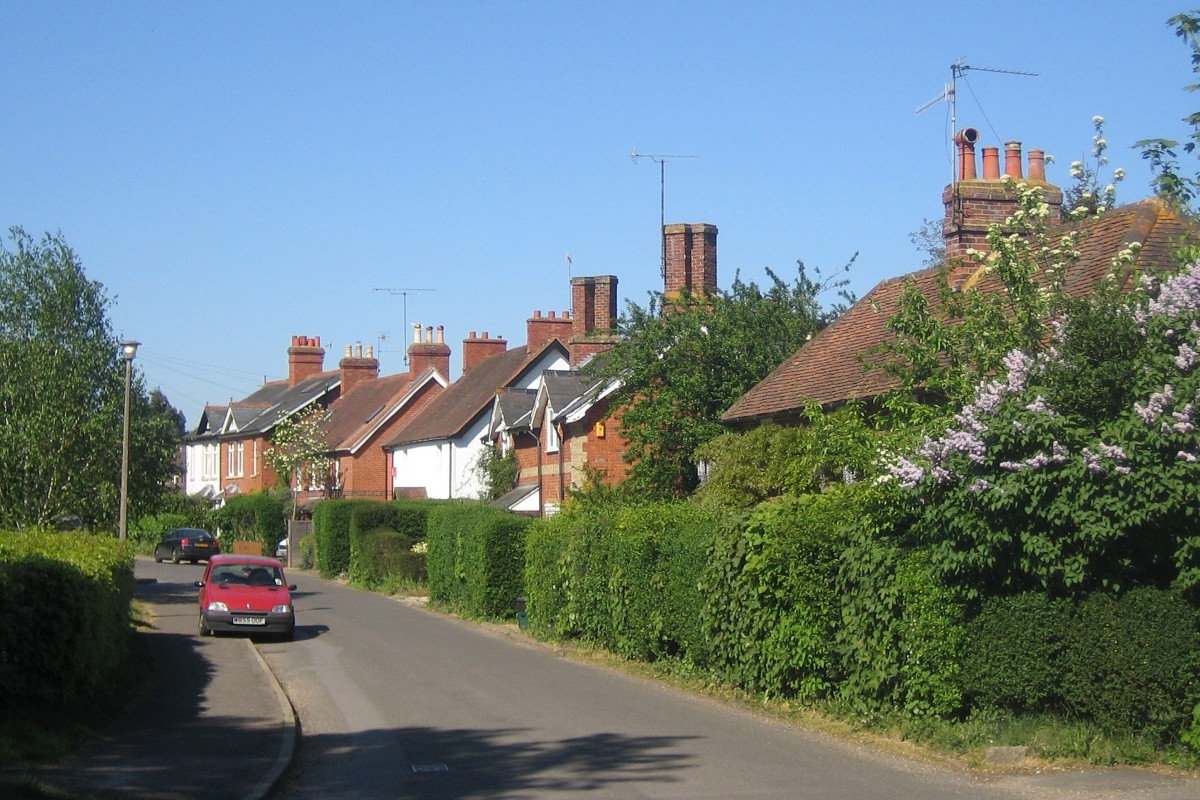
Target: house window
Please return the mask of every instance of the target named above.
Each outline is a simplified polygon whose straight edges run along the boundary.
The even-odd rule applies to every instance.
[[[253,443],[251,472],[252,476],[258,476],[259,450],[259,443],[257,439]]]
[[[547,411],[543,428],[545,432],[545,452],[550,453],[558,452],[560,448],[560,440],[559,433],[556,427],[553,423],[550,413]]]
[[[228,444],[227,471],[227,477],[234,478],[244,476],[244,442],[237,442]]]
[[[217,445],[204,445],[202,448],[202,458],[201,479],[207,481],[215,480],[218,476],[219,456]]]

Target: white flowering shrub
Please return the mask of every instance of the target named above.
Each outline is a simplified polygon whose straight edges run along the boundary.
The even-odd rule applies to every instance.
[[[932,548],[934,563],[947,580],[975,596],[1037,590],[1063,595],[1147,585],[1193,590],[1200,586],[1200,439],[1195,417],[1200,401],[1200,266],[1197,262],[1164,280],[1145,279],[1141,290],[1125,300],[1110,293],[1071,305],[1050,346],[1034,354],[1015,348],[1005,357],[1000,377],[980,382],[974,395],[941,434],[890,460],[889,476],[919,507],[913,533]]]

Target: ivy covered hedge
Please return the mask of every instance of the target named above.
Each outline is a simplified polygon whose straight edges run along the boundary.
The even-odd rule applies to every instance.
[[[751,691],[812,700],[828,696],[839,675],[834,640],[840,621],[840,602],[835,582],[846,524],[858,511],[849,491],[836,493],[781,498],[758,505],[745,515],[726,521],[712,538],[701,586],[704,595],[703,620],[713,667],[725,680]]]
[[[648,660],[671,656],[696,663],[705,661],[708,645],[700,618],[704,600],[699,586],[713,530],[722,513],[679,502],[612,506],[569,506],[566,512],[536,522],[529,534],[525,577],[531,625],[558,637],[578,638],[632,658]]]
[[[0,627],[0,709],[16,701],[42,701],[54,704],[84,701],[113,679],[128,653],[133,585],[133,556],[131,546],[110,537],[70,533],[0,532],[0,608],[4,608],[5,622]]]

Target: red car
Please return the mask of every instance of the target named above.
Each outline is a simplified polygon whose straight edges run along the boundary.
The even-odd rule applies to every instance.
[[[259,556],[229,554],[212,556],[202,580],[195,583],[199,590],[199,608],[198,631],[202,637],[217,632],[241,632],[259,635],[270,634],[289,641],[294,637],[295,615],[290,593],[297,587],[287,582],[282,564],[276,559]]]

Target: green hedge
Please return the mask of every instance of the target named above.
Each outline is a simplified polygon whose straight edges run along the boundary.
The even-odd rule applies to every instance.
[[[106,537],[72,533],[0,532],[0,605],[6,618],[0,628],[0,706],[16,701],[42,701],[59,704],[84,700],[112,680],[127,656],[130,632],[130,615],[134,582],[131,545]]]
[[[1176,593],[1153,588],[1138,588],[1118,598],[1101,594],[1092,594],[1080,603],[1068,634],[1063,659],[1063,700],[1068,712],[1091,719],[1110,731],[1138,734],[1159,743],[1176,740],[1181,729],[1190,721],[1192,707],[1200,697],[1197,674],[1200,663],[1200,636],[1197,632],[1197,611]]]
[[[252,541],[261,543],[265,555],[274,555],[277,544],[286,534],[286,504],[266,492],[230,497],[221,508],[213,512],[212,519],[222,530],[222,545],[224,550],[232,550],[232,540]]]
[[[982,603],[979,612],[966,626],[967,645],[963,660],[963,684],[969,702],[975,706],[1002,709],[1017,713],[1054,711],[1060,709],[1062,678],[1061,661],[1073,615],[1073,604],[1067,599],[1052,599],[1041,593],[1024,593],[1019,595],[990,598]]]
[[[963,710],[961,665],[966,635],[966,609],[959,595],[939,579],[941,574],[928,548],[914,548],[907,535],[909,519],[905,505],[897,501],[894,486],[857,484],[850,490],[862,504],[862,514],[847,529],[847,544],[840,556],[836,586],[841,600],[841,620],[835,636],[840,665],[839,699],[857,712],[873,713],[896,708],[915,716],[954,716]]]
[[[425,581],[427,573],[424,554],[412,552],[412,545],[425,539],[429,511],[431,503],[427,501],[380,501],[360,500],[351,502],[349,520],[349,534],[350,552],[348,571],[351,582],[367,588],[377,588],[390,576],[398,576],[411,581]]]
[[[527,518],[480,503],[461,502],[435,505],[430,511],[428,519],[428,568],[430,600],[469,616],[488,618],[510,618],[515,615],[517,598],[523,594],[523,571],[525,551],[525,531],[529,523]]]
[[[316,565],[321,576],[327,578],[334,578],[349,571],[351,554],[350,533],[352,511],[355,500],[323,500],[315,505],[313,512],[313,532],[311,536],[315,539]]]
[[[840,620],[840,601],[835,587],[838,565],[842,550],[842,530],[857,510],[844,491],[825,494],[783,498],[757,505],[751,512],[725,523],[713,540],[702,584],[705,593],[704,626],[710,641],[712,665],[725,680],[753,692],[811,700],[827,696],[838,677],[834,635]]]
[[[526,583],[531,624],[556,636],[580,639],[632,658],[647,660],[672,657],[699,663],[706,659],[707,645],[699,613],[704,601],[698,584],[706,562],[708,545],[722,513],[685,503],[658,503],[614,507],[578,506],[551,518],[539,520],[529,532]]]

